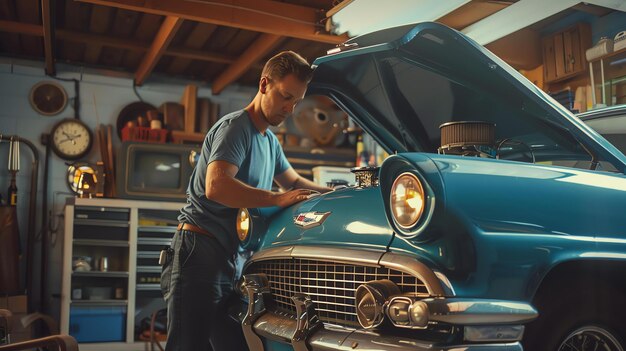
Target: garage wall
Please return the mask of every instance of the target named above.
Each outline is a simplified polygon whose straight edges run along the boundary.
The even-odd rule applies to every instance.
[[[65,110],[57,116],[50,117],[41,115],[34,111],[27,98],[33,85],[43,80],[55,80],[44,75],[42,63],[37,62],[0,59],[0,133],[7,135],[18,135],[29,140],[37,146],[40,158],[37,212],[39,217],[36,224],[37,232],[41,231],[41,208],[45,150],[40,141],[41,133],[48,133],[55,123],[65,118],[72,118],[74,114],[71,101],[74,95],[73,82],[55,81],[65,88],[70,100]],[[80,83],[80,118],[94,131],[98,123],[115,125],[118,114],[125,105],[139,100],[132,90],[132,78],[126,73],[93,70],[67,65],[57,65],[58,77],[78,79]],[[51,285],[48,290],[53,294],[60,294],[63,221],[58,215],[62,213],[65,200],[70,195],[65,178],[67,167],[64,161],[51,152],[49,168],[49,178],[48,209],[53,211],[52,224],[57,230],[51,234],[53,240],[48,281]],[[162,103],[168,101],[180,102],[186,82],[151,75],[150,82],[137,89],[144,101],[158,107]],[[21,167],[17,180],[18,192],[18,218],[23,251],[26,246],[30,178],[32,155],[29,148],[22,144],[20,161]],[[217,96],[213,96],[206,84],[199,83],[198,97],[210,98],[212,102],[219,103],[221,114],[245,107],[253,97],[256,91],[250,87],[230,87]],[[9,146],[4,141],[0,146],[0,192],[5,200],[10,178],[7,168]],[[85,160],[94,163],[100,159],[98,147],[94,144],[90,153]],[[59,299],[54,297],[50,303],[54,317],[58,319]],[[114,144],[119,148],[120,141],[114,132]],[[25,257],[22,261],[22,273],[25,266]],[[41,253],[36,249],[36,258]]]

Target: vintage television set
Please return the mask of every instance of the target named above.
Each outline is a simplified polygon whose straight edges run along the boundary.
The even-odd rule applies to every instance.
[[[200,152],[200,147],[196,145],[176,144],[167,144],[140,142],[123,142],[117,158],[116,171],[117,197],[131,199],[169,201],[184,201],[190,177]]]

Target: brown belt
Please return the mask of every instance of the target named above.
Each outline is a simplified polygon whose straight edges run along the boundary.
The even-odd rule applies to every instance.
[[[210,237],[214,236],[209,232],[195,225],[187,223],[180,223],[176,229],[181,230],[193,232],[199,234],[205,235]]]

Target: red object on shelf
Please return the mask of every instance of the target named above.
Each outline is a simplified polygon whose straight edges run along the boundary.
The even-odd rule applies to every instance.
[[[127,126],[121,129],[121,141],[142,141],[160,143],[164,143],[166,142],[168,130],[164,129],[152,129],[148,127],[129,127]]]

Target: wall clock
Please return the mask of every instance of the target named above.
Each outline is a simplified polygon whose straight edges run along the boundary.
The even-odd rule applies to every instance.
[[[64,119],[59,122],[52,128],[51,135],[51,147],[55,154],[64,159],[71,160],[75,160],[84,156],[90,151],[92,144],[92,133],[86,124],[77,119]]]

